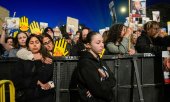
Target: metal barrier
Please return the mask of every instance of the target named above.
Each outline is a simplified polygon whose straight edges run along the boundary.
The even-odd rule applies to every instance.
[[[115,102],[162,102],[163,100],[163,95],[162,72],[162,68],[161,61],[156,61],[154,55],[150,53],[145,53],[141,54],[138,54],[133,56],[125,55],[121,55],[103,56],[104,61],[106,61],[106,62],[109,67],[115,74],[115,75],[117,82],[115,89]],[[55,76],[56,81],[54,80],[56,83],[56,90],[57,94],[56,95],[57,99],[56,102],[79,102],[79,97],[78,93],[76,89],[76,77],[74,73],[76,69],[78,58],[79,57],[72,56],[69,56],[65,57],[55,58],[54,62],[54,72],[57,73]]]
[[[10,102],[15,102],[15,88],[12,81],[8,80],[1,80],[0,83],[0,102],[6,102],[5,91],[5,85],[8,84],[9,86],[9,90],[10,94],[9,92],[10,96]]]
[[[157,59],[153,54],[149,53],[140,53],[142,54],[137,54],[132,56],[126,55],[115,55],[103,56],[103,59],[107,64],[113,73],[115,73],[115,77],[117,81],[117,83],[115,89],[114,88],[115,94],[115,102],[164,102],[163,97],[164,99],[163,93],[164,95],[162,82],[163,80],[163,75],[161,58]],[[65,57],[58,57],[54,58],[54,65],[53,78],[56,85],[55,89],[56,91],[56,102],[79,102],[79,95],[77,90],[76,79],[75,71],[77,66],[78,57],[74,56],[67,56]],[[10,70],[17,60],[12,60],[8,59],[10,60],[0,60],[0,80],[5,78],[6,79],[10,79]]]

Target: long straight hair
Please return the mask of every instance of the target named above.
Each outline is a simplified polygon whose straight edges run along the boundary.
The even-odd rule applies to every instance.
[[[41,47],[39,51],[39,52],[42,56],[43,58],[47,57],[51,58],[51,55],[50,54],[44,46],[42,42],[42,36],[34,34],[32,34],[27,38],[26,42],[26,46],[28,50],[29,48],[29,43],[32,37],[33,38],[34,37],[38,39],[41,45]]]

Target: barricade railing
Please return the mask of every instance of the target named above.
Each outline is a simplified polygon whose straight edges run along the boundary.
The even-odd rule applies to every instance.
[[[9,86],[9,90],[10,102],[15,102],[15,88],[12,81],[8,80],[1,80],[0,83],[0,102],[6,102],[6,96],[5,98],[6,94],[6,87],[4,86],[8,85]]]
[[[161,84],[159,78],[162,80],[161,76],[162,72],[161,70],[162,66],[160,61],[156,61],[155,55],[150,53],[141,53],[132,56],[119,54],[120,55],[107,55],[103,56],[103,59],[107,64],[111,70],[115,73],[115,77],[117,81],[117,83],[114,92],[115,90],[115,102],[151,102],[151,100],[155,102],[162,102],[162,98],[160,98],[160,94],[162,94],[162,82]],[[76,69],[78,60],[79,60],[79,57],[75,56],[67,56],[65,57],[54,57],[54,64],[53,79],[55,83],[56,87],[55,86],[56,96],[56,102],[80,102],[75,99],[79,96],[78,95],[76,88],[74,77],[74,70]],[[9,68],[10,69],[17,60],[14,60],[10,61],[7,58],[7,61],[1,61],[0,59],[0,67],[1,65],[0,72],[0,79],[1,81],[1,76],[6,76],[10,78],[10,73],[9,76],[5,73],[11,72],[6,70]],[[5,74],[4,72],[3,74],[1,70],[4,68]]]

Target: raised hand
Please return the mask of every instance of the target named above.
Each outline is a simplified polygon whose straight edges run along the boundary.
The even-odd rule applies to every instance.
[[[101,78],[103,78],[107,77],[106,72],[105,74],[104,70],[100,69],[98,69],[99,74]]]
[[[30,29],[32,34],[37,34],[38,35],[42,34],[42,33],[39,26],[38,22],[34,21],[30,24]]]
[[[127,30],[124,36],[125,37],[129,38],[133,32],[132,28],[128,27],[130,28],[127,28]]]
[[[21,31],[28,31],[29,27],[28,20],[28,18],[24,16],[20,18],[20,20],[19,27]]]
[[[8,24],[4,23],[2,25],[2,30],[5,31],[7,29],[7,25]]]
[[[68,53],[67,49],[66,51],[67,41],[64,39],[60,39],[58,42],[57,40],[55,44],[53,56],[66,56]]]
[[[129,49],[128,53],[130,54],[128,55],[134,55],[136,53],[135,49]]]

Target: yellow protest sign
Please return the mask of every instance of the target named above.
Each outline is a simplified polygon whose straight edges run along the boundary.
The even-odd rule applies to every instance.
[[[56,41],[54,49],[53,56],[66,56],[68,53],[67,49],[66,51],[67,41],[65,39],[61,39],[57,41]]]
[[[15,31],[13,34],[13,38],[15,38],[17,36],[18,32],[19,31]]]
[[[32,34],[37,34],[38,35],[42,34],[42,33],[39,26],[38,22],[34,21],[30,24],[30,29]]]
[[[20,20],[19,27],[21,31],[28,31],[29,27],[28,20],[29,19],[25,16],[21,17]]]
[[[102,58],[104,54],[105,50],[104,48],[100,54],[99,53],[100,58]]]

